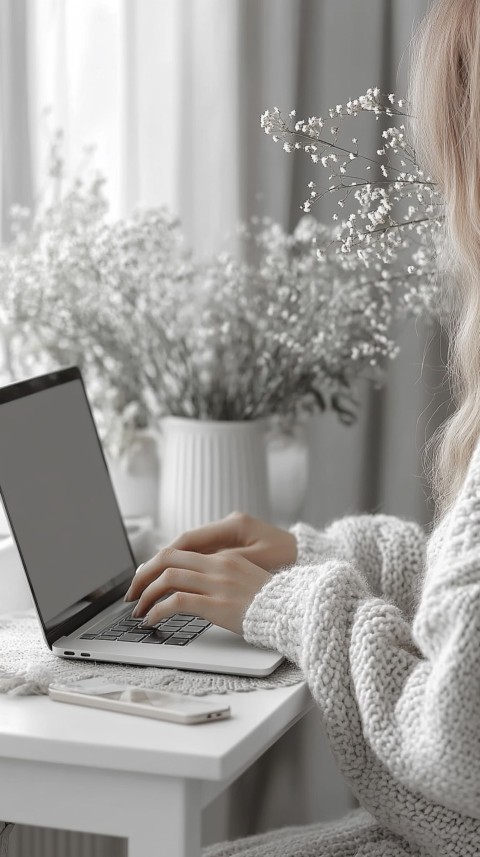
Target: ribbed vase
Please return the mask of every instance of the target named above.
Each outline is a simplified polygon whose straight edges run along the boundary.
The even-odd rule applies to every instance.
[[[168,543],[184,531],[216,520],[237,509],[269,521],[270,515],[265,434],[265,424],[260,421],[231,422],[207,421],[175,417],[167,417],[162,420],[160,493],[159,498],[159,522],[162,541]]]

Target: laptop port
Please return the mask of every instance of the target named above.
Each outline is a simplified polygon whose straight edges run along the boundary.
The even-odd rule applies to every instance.
[[[90,653],[81,652],[81,657],[90,657]]]
[[[72,657],[75,653],[72,651],[64,651],[64,655],[72,655]]]

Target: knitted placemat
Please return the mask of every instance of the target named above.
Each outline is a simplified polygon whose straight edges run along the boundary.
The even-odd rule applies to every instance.
[[[140,687],[195,695],[222,694],[234,691],[245,692],[261,689],[270,689],[294,684],[304,680],[301,671],[289,662],[284,662],[268,677],[256,678],[179,670],[170,668],[108,664],[95,661],[84,662],[64,659],[53,655],[43,639],[37,617],[31,610],[26,612],[0,616],[0,692],[12,695],[24,695],[47,694],[49,683],[53,681],[75,681],[85,678],[97,677],[117,683],[131,684]]]

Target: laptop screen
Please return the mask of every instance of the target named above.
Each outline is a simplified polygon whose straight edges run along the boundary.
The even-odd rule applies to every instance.
[[[47,630],[90,605],[127,575],[133,575],[134,563],[90,410],[78,370],[65,370],[56,374],[63,382],[35,390],[25,382],[11,387],[28,393],[6,401],[3,390],[0,399],[0,487],[8,517],[18,545],[43,624]]]

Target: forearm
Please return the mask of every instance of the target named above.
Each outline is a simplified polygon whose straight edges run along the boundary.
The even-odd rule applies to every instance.
[[[245,639],[252,644],[274,648],[301,667],[314,698],[320,709],[326,733],[340,769],[353,791],[364,807],[380,818],[386,803],[389,811],[395,805],[397,784],[381,763],[364,738],[364,718],[357,704],[350,662],[351,637],[357,611],[372,598],[366,581],[351,564],[338,560],[329,560],[317,567],[295,567],[276,575],[258,594],[246,614],[243,627]],[[385,795],[390,788],[394,794],[390,803]]]
[[[413,614],[422,577],[427,536],[419,525],[396,517],[384,515],[356,515],[342,518],[320,531],[300,522],[290,529],[297,539],[297,565],[315,565],[332,557],[355,563],[368,583],[371,592],[395,604],[410,618]]]
[[[419,836],[426,812],[435,824],[432,804],[442,807],[437,833],[441,841],[446,814],[454,826],[462,811],[472,815],[471,825],[478,825],[480,798],[479,757],[468,743],[463,743],[464,727],[473,714],[464,704],[471,682],[471,664],[458,660],[454,639],[444,632],[444,644],[436,659],[427,661],[412,637],[411,624],[396,606],[373,595],[362,572],[351,563],[333,559],[314,567],[293,567],[274,576],[255,598],[244,618],[244,636],[252,644],[275,648],[301,667],[322,715],[328,738],[341,770],[362,805],[393,829],[403,827],[406,819],[419,818]],[[448,724],[438,716],[441,709],[451,712]],[[446,840],[437,853],[447,855],[450,842]],[[454,670],[444,670],[445,658],[456,665]]]

